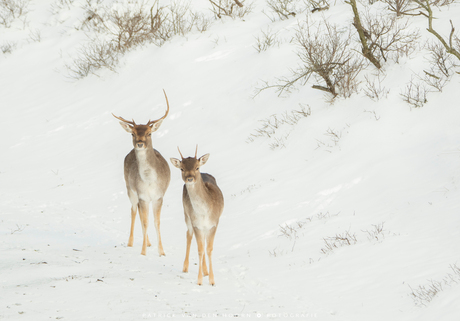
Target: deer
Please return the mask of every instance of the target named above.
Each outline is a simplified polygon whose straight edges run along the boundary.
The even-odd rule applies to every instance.
[[[182,196],[185,220],[187,228],[186,235],[186,254],[183,266],[183,272],[187,274],[189,265],[189,256],[192,238],[194,234],[198,247],[199,265],[198,279],[197,284],[202,286],[203,280],[203,276],[209,275],[209,285],[215,285],[214,275],[212,265],[212,255],[214,240],[220,217],[223,211],[224,205],[224,199],[221,191],[217,184],[216,180],[212,175],[200,172],[200,168],[208,161],[210,154],[206,154],[197,159],[197,147],[195,153],[195,157],[184,158],[178,147],[181,160],[174,158],[170,158],[173,165],[181,170],[184,183]],[[209,261],[209,273],[206,265],[205,254],[205,242],[207,247],[206,250]]]
[[[159,257],[166,255],[162,245],[160,229],[160,218],[164,195],[170,183],[170,169],[168,163],[158,151],[152,147],[152,141],[151,136],[153,132],[157,131],[160,126],[169,113],[169,102],[165,91],[163,90],[166,99],[167,109],[164,116],[154,121],[149,120],[145,125],[135,123],[134,119],[130,121],[112,114],[116,118],[120,120],[120,124],[123,129],[132,135],[133,148],[127,155],[124,160],[124,177],[128,196],[131,203],[131,225],[130,234],[127,246],[132,248],[133,244],[133,237],[136,214],[138,209],[143,233],[143,241],[141,254],[146,255],[147,247],[151,246],[148,236],[147,231],[149,223],[149,204],[152,203],[157,240]]]

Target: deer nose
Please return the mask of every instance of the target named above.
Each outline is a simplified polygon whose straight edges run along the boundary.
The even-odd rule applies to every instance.
[[[192,177],[188,177],[190,178],[187,178],[188,183],[189,182],[193,182],[194,179]]]
[[[141,148],[145,145],[142,143],[137,143],[137,147],[140,148]]]

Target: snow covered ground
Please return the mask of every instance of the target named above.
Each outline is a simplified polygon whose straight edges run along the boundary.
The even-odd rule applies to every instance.
[[[0,44],[15,43],[10,53],[0,54],[1,122],[0,151],[0,319],[35,320],[135,320],[165,318],[223,318],[337,320],[457,320],[459,316],[460,288],[454,265],[460,266],[460,110],[458,101],[459,75],[454,76],[442,92],[432,92],[423,108],[411,108],[399,95],[415,73],[421,73],[426,62],[423,52],[385,65],[385,86],[390,90],[387,97],[374,102],[361,92],[347,99],[339,98],[332,104],[327,103],[323,92],[304,86],[282,98],[268,89],[253,98],[255,88],[266,80],[285,75],[299,63],[291,39],[298,20],[304,19],[304,14],[285,21],[271,21],[263,12],[265,1],[255,1],[254,11],[243,19],[217,21],[205,31],[174,37],[163,46],[145,45],[124,55],[116,73],[106,70],[77,81],[67,77],[66,67],[86,35],[75,27],[83,15],[78,1],[54,15],[49,8],[56,0],[31,1],[26,18],[16,19],[10,28],[0,27]],[[214,175],[224,194],[226,204],[216,237],[213,257],[216,286],[196,284],[198,270],[195,240],[192,247],[190,273],[181,273],[186,241],[181,199],[182,183],[179,171],[171,166],[171,184],[165,197],[160,225],[166,257],[158,257],[155,242],[145,256],[140,255],[142,238],[140,224],[137,220],[134,248],[127,248],[130,216],[122,169],[124,156],[131,150],[131,139],[111,113],[142,123],[163,116],[165,105],[162,89],[166,90],[172,110],[152,139],[154,147],[167,159],[178,156],[177,145],[185,156],[193,155],[197,143],[199,155],[212,154],[202,171]],[[267,119],[303,109],[310,115],[298,118],[296,125],[282,124],[270,137],[253,137]],[[279,32],[280,44],[258,54],[255,37],[268,27]],[[431,302],[420,307],[410,293],[438,282],[443,285]],[[323,14],[332,21],[352,21],[348,4],[336,4]],[[459,27],[460,6],[457,2],[439,13]],[[424,40],[434,36],[428,34],[424,17],[413,18]],[[446,19],[437,21],[447,35],[450,26]],[[208,1],[197,1],[192,4],[205,9]],[[155,234],[152,223],[149,230],[152,241]]]

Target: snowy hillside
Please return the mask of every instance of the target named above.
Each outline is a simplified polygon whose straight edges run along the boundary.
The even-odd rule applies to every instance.
[[[339,95],[331,102],[331,94],[312,88],[317,79],[312,76],[305,86],[299,82],[289,93],[270,88],[257,93],[266,83],[274,84],[300,65],[295,37],[299,23],[329,21],[344,35],[351,29],[355,53],[359,48],[350,5],[343,2],[331,3],[330,9],[312,14],[303,1],[294,1],[304,11],[283,21],[270,11],[265,0],[253,1],[252,10],[243,17],[214,19],[209,1],[193,0],[190,7],[211,20],[207,28],[172,36],[159,46],[148,41],[121,54],[113,72],[104,67],[79,79],[68,70],[95,33],[83,25],[88,17],[87,3],[98,5],[101,1],[39,0],[31,2],[7,24],[0,24],[1,151],[0,168],[0,320],[137,320],[163,318],[228,318],[334,320],[457,320],[460,313],[460,119],[458,66],[440,92],[431,88],[422,107],[417,108],[402,99],[408,84],[430,68],[425,43],[437,39],[426,30],[428,22],[424,16],[411,17],[410,29],[421,33],[411,54],[386,61],[379,76],[375,67],[367,63],[358,77],[359,89],[348,98]],[[141,123],[163,116],[166,107],[162,89],[168,93],[170,113],[152,139],[154,147],[167,159],[178,156],[177,145],[185,157],[193,155],[197,143],[199,156],[210,152],[210,159],[201,171],[214,175],[225,197],[225,207],[215,239],[213,259],[216,286],[196,284],[198,272],[196,242],[192,243],[190,273],[181,273],[186,244],[180,171],[171,165],[171,182],[164,200],[161,219],[162,240],[166,256],[158,257],[152,213],[148,232],[154,245],[141,256],[142,230],[137,219],[133,247],[127,247],[130,223],[130,206],[123,177],[123,158],[132,148],[131,138],[110,113]],[[447,6],[433,8],[436,29],[447,39],[452,25],[460,29],[460,3],[456,1]],[[271,33],[276,41],[264,50],[256,49],[263,33]],[[380,87],[380,99],[368,97],[370,83]],[[385,5],[377,3],[372,10],[383,10]]]

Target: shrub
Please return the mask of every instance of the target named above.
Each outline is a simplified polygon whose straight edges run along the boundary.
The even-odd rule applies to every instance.
[[[94,2],[88,1],[85,6],[86,17],[81,24],[81,28],[87,31],[91,40],[80,47],[72,65],[66,65],[72,78],[79,79],[92,74],[96,74],[99,69],[104,68],[114,71],[123,54],[145,43],[152,43],[161,47],[167,40],[176,35],[185,35],[195,27],[198,31],[203,32],[209,26],[210,22],[204,15],[190,10],[190,1],[172,1],[169,6],[162,7],[157,0],[150,7],[143,1],[130,1],[126,3],[115,2],[110,6],[105,6],[99,1]]]
[[[27,13],[27,8],[30,0],[0,0],[0,25],[4,25],[7,28],[9,28],[14,19],[18,18]]]
[[[334,99],[336,96],[349,97],[357,90],[358,83],[356,78],[359,73],[364,67],[363,59],[354,52],[351,47],[351,37],[350,33],[345,34],[338,32],[337,27],[324,20],[317,25],[311,23],[308,19],[304,22],[299,23],[296,31],[295,40],[298,46],[297,55],[301,62],[298,68],[292,70],[292,77],[277,78],[277,84],[271,85],[266,81],[264,88],[258,89],[256,95],[263,90],[274,87],[280,96],[283,92],[290,92],[299,82],[304,86],[312,76],[316,83],[312,88],[324,91],[330,93]]]

